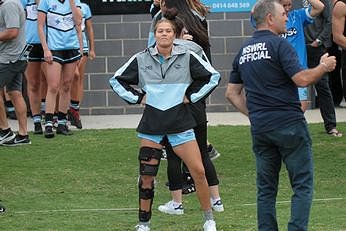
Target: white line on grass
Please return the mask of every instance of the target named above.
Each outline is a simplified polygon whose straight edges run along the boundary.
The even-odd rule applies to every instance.
[[[29,213],[46,213],[63,212],[91,212],[108,211],[134,211],[139,209],[137,208],[107,208],[103,209],[99,208],[94,209],[96,208],[92,209],[67,209],[49,210],[42,210],[24,211],[15,211],[14,213],[24,214]]]
[[[47,213],[66,212],[95,212],[114,211],[136,211],[139,209],[137,208],[103,208],[105,209],[99,208],[95,208],[93,209],[67,209],[47,210],[42,210],[22,211],[15,211],[13,212],[19,214],[38,213]],[[312,200],[315,202],[322,201],[328,201],[343,200],[346,198],[326,198],[322,199],[316,199]],[[256,206],[256,203],[249,203],[247,204],[241,204],[241,206]],[[287,204],[291,202],[292,201],[278,201],[277,204]]]
[[[343,200],[346,198],[325,198],[321,199],[313,199],[313,202],[324,201],[332,201],[339,200]],[[287,204],[292,202],[290,201],[278,201],[275,203],[280,204]],[[254,206],[258,204],[255,203],[251,203],[247,204],[242,204],[242,206]]]

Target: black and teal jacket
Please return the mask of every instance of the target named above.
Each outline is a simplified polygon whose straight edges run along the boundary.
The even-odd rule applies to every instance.
[[[194,52],[187,49],[184,46],[174,45],[170,57],[164,60],[162,58],[155,47],[151,47],[133,56],[121,67],[116,71],[114,75],[109,81],[112,89],[116,93],[129,104],[139,104],[146,95],[145,107],[143,115],[137,128],[137,131],[142,133],[162,135],[182,132],[197,126],[188,105],[183,103],[184,95],[188,98],[192,104],[205,99],[217,86],[220,80],[220,74],[207,62]],[[138,88],[133,87],[138,85]]]

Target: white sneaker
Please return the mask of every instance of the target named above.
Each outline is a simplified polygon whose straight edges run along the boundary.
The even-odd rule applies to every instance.
[[[206,231],[217,231],[216,226],[216,224],[214,220],[208,220],[204,223],[203,228],[203,230]]]
[[[140,226],[139,224],[135,226],[136,231],[150,231],[150,227],[149,226],[141,225]]]
[[[182,203],[181,203],[177,205],[174,204],[178,204],[172,200],[163,205],[160,205],[158,208],[158,210],[164,213],[175,215],[180,215],[184,214],[184,211]]]
[[[212,198],[211,201],[211,205],[213,210],[217,212],[222,212],[224,211],[224,207],[222,202],[221,199],[216,201],[217,202],[213,202]]]

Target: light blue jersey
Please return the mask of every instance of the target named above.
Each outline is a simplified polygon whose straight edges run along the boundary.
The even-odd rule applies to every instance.
[[[90,8],[87,4],[83,3],[81,3],[81,8],[83,17],[82,22],[83,41],[83,51],[85,52],[89,51],[89,42],[86,35],[85,31],[86,25],[86,21],[90,19],[91,19],[92,16]]]
[[[281,36],[289,41],[295,49],[298,55],[301,65],[306,69],[308,68],[307,63],[307,55],[305,39],[304,32],[304,27],[305,25],[313,23],[313,18],[309,15],[310,8],[300,8],[302,9],[293,10],[288,13],[288,20],[286,24],[287,33],[286,31],[286,33],[281,35]]]
[[[313,23],[313,19],[310,15],[311,8],[300,8],[302,9],[293,10],[289,11],[288,15],[288,19],[286,25],[287,32],[285,34],[281,34],[281,36],[289,41],[296,51],[301,65],[306,69],[308,68],[307,61],[307,55],[305,39],[304,30],[304,26]],[[303,101],[308,99],[308,92],[307,88],[298,88],[299,100]]]
[[[48,49],[52,50],[62,50],[79,49],[79,43],[77,33],[73,19],[72,11],[68,0],[41,0],[38,9],[38,11],[45,13],[47,18],[46,23],[47,31],[46,29]],[[80,0],[74,0],[77,7],[81,8],[81,4]]]
[[[22,3],[24,8],[26,12],[26,25],[25,30],[26,38],[26,42],[32,44],[41,44],[38,33],[37,19],[37,15],[38,11],[37,10],[37,6],[35,0],[22,0]]]

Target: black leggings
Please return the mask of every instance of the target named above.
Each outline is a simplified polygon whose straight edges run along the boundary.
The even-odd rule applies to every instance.
[[[207,122],[197,125],[194,129],[194,131],[199,148],[201,152],[203,165],[205,169],[205,173],[209,187],[210,186],[218,185],[219,183],[216,172],[215,167],[209,157],[207,149]],[[168,163],[167,168],[167,174],[169,183],[169,187],[170,191],[174,191],[180,189],[182,189],[184,181],[184,176],[182,170],[182,161],[174,152],[171,146],[165,138],[164,141],[164,145],[166,150]]]

